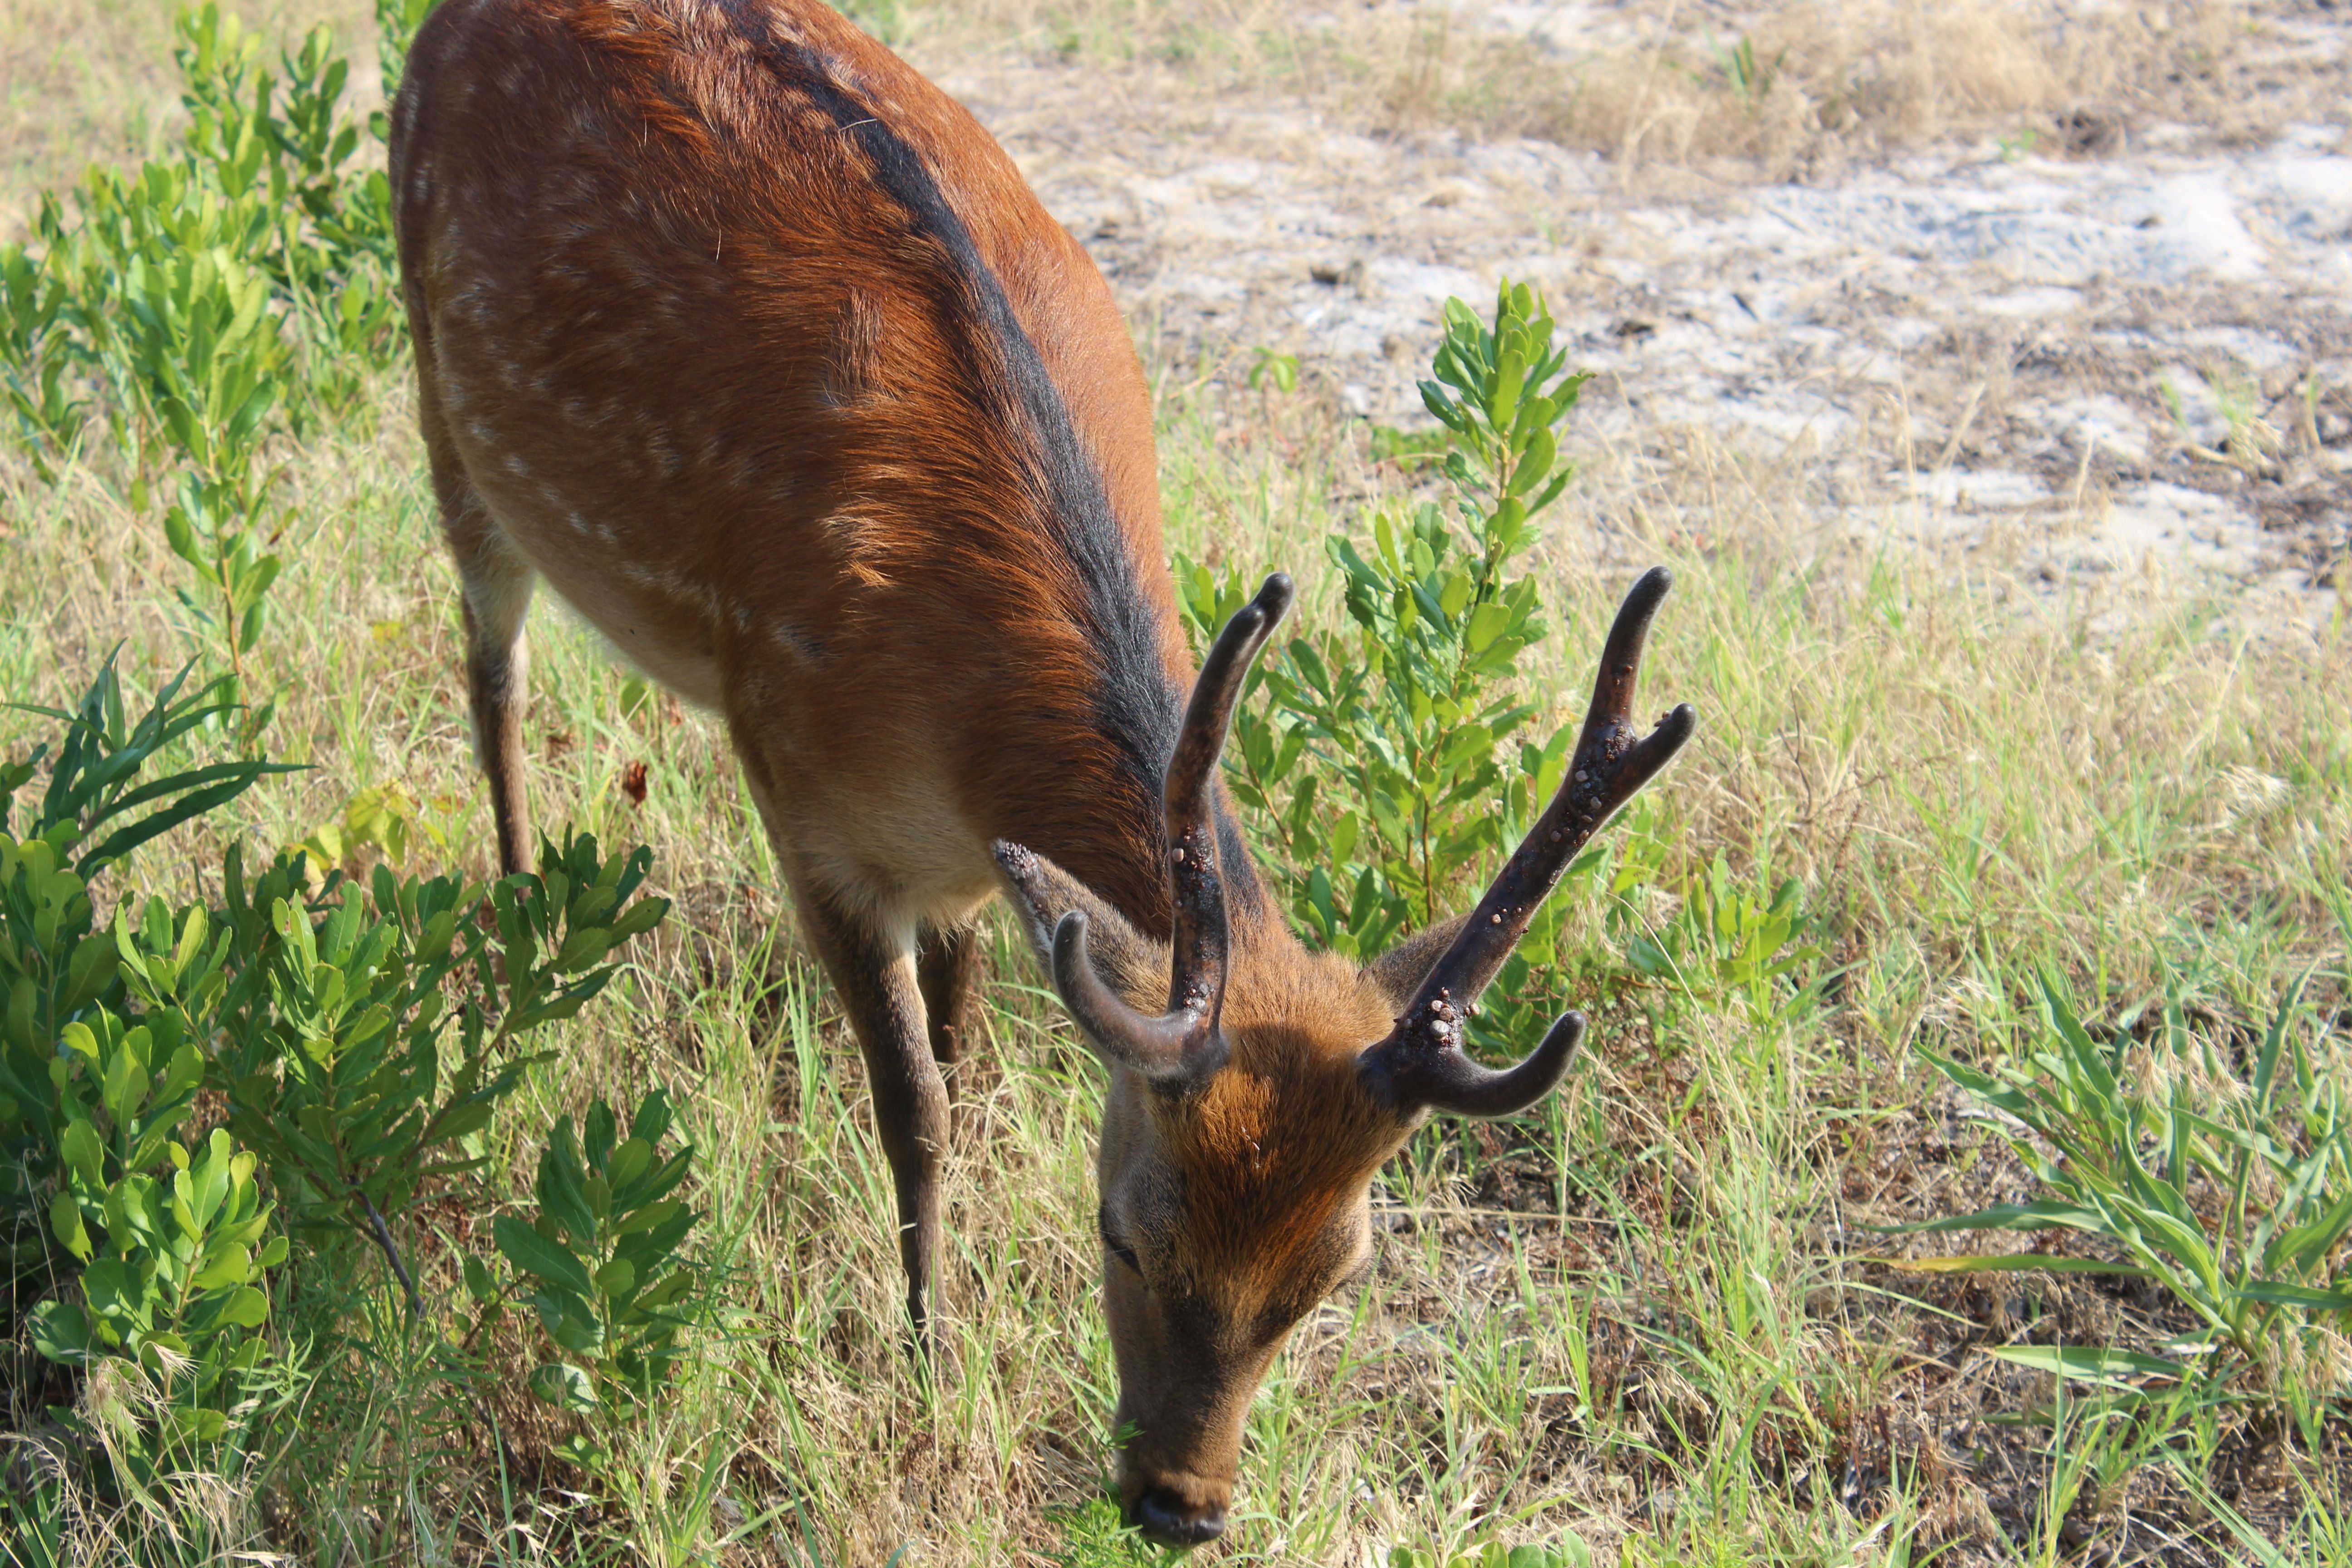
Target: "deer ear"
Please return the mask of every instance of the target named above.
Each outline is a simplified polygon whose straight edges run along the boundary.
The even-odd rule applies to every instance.
[[[1097,973],[1134,1008],[1156,1016],[1165,1005],[1171,960],[1169,947],[1138,932],[1118,911],[1051,861],[1022,846],[998,841],[991,846],[1009,899],[1039,960],[1051,969],[1055,931],[1065,915],[1076,910],[1087,915],[1086,951]]]
[[[1427,974],[1454,944],[1468,917],[1460,914],[1432,925],[1406,939],[1361,971],[1359,977],[1378,988],[1394,1010],[1402,1012],[1412,1002]]]

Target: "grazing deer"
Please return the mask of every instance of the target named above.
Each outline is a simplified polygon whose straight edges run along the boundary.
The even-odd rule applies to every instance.
[[[1120,1379],[1120,1483],[1130,1519],[1163,1542],[1198,1543],[1223,1530],[1247,1400],[1288,1329],[1367,1256],[1369,1178],[1430,1112],[1507,1116],[1557,1084],[1583,1031],[1571,1013],[1518,1068],[1488,1072],[1462,1052],[1462,1022],[1573,853],[1688,737],[1687,707],[1638,740],[1627,718],[1643,635],[1669,579],[1644,576],[1618,617],[1569,782],[1472,916],[1423,932],[1361,973],[1295,940],[1251,869],[1215,769],[1234,699],[1291,593],[1279,575],[1223,630],[1194,683],[1164,561],[1149,395],[1105,280],[967,112],[816,0],[445,0],[420,32],[394,110],[391,173],[424,435],[444,527],[461,574],[475,727],[507,871],[524,870],[529,834],[520,740],[524,610],[541,576],[647,674],[723,715],[804,926],[858,1037],[896,1188],[909,1310],[922,1342],[939,1228],[938,1170],[974,963],[973,918],[1000,889],[1009,894],[1069,1010],[1110,1071],[1099,1165],[1106,1298]]]

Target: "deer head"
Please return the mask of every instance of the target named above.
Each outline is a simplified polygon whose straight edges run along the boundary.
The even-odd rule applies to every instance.
[[[1672,576],[1658,567],[1634,584],[1608,637],[1592,700],[1561,789],[1470,915],[1423,931],[1363,970],[1306,950],[1272,913],[1234,925],[1223,893],[1212,808],[1217,763],[1245,673],[1289,605],[1291,584],[1279,574],[1224,627],[1202,666],[1165,780],[1165,849],[1173,910],[1170,942],[1150,940],[1076,880],[1019,845],[994,846],[1005,879],[1065,1005],[1111,1074],[1098,1158],[1105,1295],[1119,1378],[1120,1486],[1129,1521],[1167,1544],[1195,1544],[1219,1535],[1234,1481],[1244,1413],[1266,1367],[1293,1325],[1369,1259],[1369,1179],[1432,1113],[1501,1118],[1527,1110],[1559,1083],[1584,1035],[1582,1016],[1566,1013],[1524,1061],[1499,1072],[1477,1065],[1462,1049],[1465,1021],[1579,849],[1684,745],[1696,721],[1687,704],[1637,738],[1630,709],[1645,635]]]

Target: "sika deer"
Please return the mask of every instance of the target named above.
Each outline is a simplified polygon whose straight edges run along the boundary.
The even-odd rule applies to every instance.
[[[937,1175],[982,905],[1006,890],[1110,1080],[1099,1159],[1106,1296],[1120,1377],[1121,1489],[1131,1518],[1164,1542],[1200,1542],[1223,1530],[1246,1402],[1287,1330],[1366,1255],[1368,1180],[1430,1111],[1509,1115],[1557,1084],[1583,1031],[1571,1013],[1518,1068],[1489,1073],[1462,1054],[1460,1023],[1575,851],[1688,737],[1687,707],[1637,741],[1627,717],[1643,634],[1669,580],[1655,571],[1637,584],[1612,634],[1570,782],[1472,916],[1421,933],[1362,973],[1298,944],[1262,890],[1234,826],[1215,763],[1244,673],[1288,604],[1279,575],[1223,631],[1194,683],[1163,558],[1149,394],[1103,279],[968,113],[814,0],[445,0],[420,33],[394,111],[392,172],[425,447],[463,593],[475,725],[507,870],[523,869],[529,834],[520,740],[524,610],[542,575],[640,668],[724,717],[811,941],[856,1032],[897,1187],[909,1315],[923,1336],[940,1223]]]

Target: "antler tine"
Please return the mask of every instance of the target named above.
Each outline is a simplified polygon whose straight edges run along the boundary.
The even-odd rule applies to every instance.
[[[1582,1036],[1583,1019],[1572,1012],[1558,1021],[1536,1051],[1517,1067],[1501,1073],[1480,1068],[1462,1053],[1462,1031],[1469,1012],[1503,964],[1576,854],[1682,747],[1695,729],[1696,712],[1687,703],[1676,707],[1646,736],[1634,740],[1631,705],[1648,627],[1674,580],[1668,569],[1657,566],[1638,580],[1622,603],[1604,646],[1594,693],[1566,775],[1547,809],[1486,893],[1452,947],[1434,965],[1392,1033],[1359,1058],[1368,1083],[1400,1111],[1428,1108],[1474,1116],[1508,1115],[1524,1109],[1559,1083]]]
[[[1217,1038],[1212,1031],[1204,1040],[1196,1037],[1196,1018],[1181,1010],[1156,1018],[1138,1013],[1102,979],[1087,955],[1087,916],[1080,910],[1066,912],[1053,934],[1052,972],[1056,992],[1080,1028],[1111,1061],[1123,1064],[1158,1081],[1187,1080],[1207,1058],[1201,1046]]]
[[[1257,595],[1226,624],[1202,663],[1165,777],[1163,801],[1172,914],[1171,977],[1168,1011],[1157,1019],[1139,1015],[1102,981],[1085,956],[1087,921],[1082,911],[1066,913],[1054,934],[1054,972],[1057,990],[1078,1022],[1107,1051],[1154,1079],[1173,1084],[1201,1080],[1222,1066],[1227,1047],[1218,1028],[1228,968],[1229,926],[1212,803],[1215,771],[1247,672],[1290,605],[1294,586],[1286,574],[1268,576]]]
[[[1293,585],[1286,574],[1269,574],[1255,599],[1232,616],[1203,661],[1165,778],[1164,805],[1173,919],[1170,1011],[1193,1011],[1213,1030],[1222,1003],[1226,971],[1228,924],[1216,832],[1211,806],[1215,772],[1246,674],[1292,602]]]

